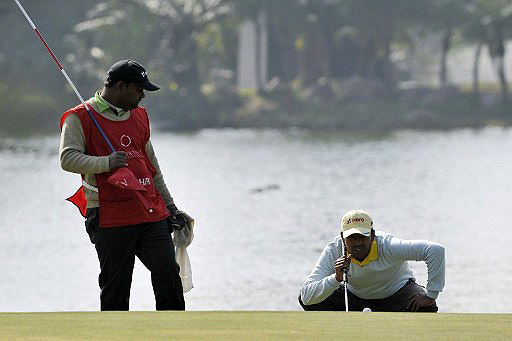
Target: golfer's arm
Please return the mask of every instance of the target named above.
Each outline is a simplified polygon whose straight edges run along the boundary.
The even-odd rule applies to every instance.
[[[66,119],[62,127],[61,133],[60,146],[59,150],[61,167],[66,171],[81,174],[95,174],[109,171],[109,156],[92,156],[85,154],[85,138],[80,120],[75,114],[70,114]]]
[[[424,240],[403,240],[396,238],[393,243],[393,252],[395,256],[402,260],[425,261],[428,270],[427,291],[427,296],[433,299],[437,299],[439,293],[443,290],[445,282],[445,249],[441,244]]]
[[[155,168],[157,172],[153,178],[154,185],[155,187],[161,195],[167,206],[175,203],[167,187],[160,169],[157,158],[150,140],[149,139],[145,146],[145,150],[149,160]]]
[[[316,266],[306,280],[302,287],[300,294],[302,302],[306,305],[309,305],[319,303],[323,301],[332,294],[335,290],[339,288],[341,283],[336,280],[334,269],[334,263],[336,258],[329,244],[323,251],[317,262]]]

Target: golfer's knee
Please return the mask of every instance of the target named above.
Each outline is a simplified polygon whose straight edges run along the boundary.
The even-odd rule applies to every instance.
[[[307,311],[308,310],[307,306],[303,303],[300,294],[298,297],[298,301],[300,305],[303,309],[303,310]]]
[[[300,295],[299,294],[298,299],[299,303],[303,309],[303,310],[308,311],[319,310],[316,307],[316,305],[308,305],[304,304]]]

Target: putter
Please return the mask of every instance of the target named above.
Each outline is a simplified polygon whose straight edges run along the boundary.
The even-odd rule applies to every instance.
[[[347,286],[347,272],[345,269],[343,275],[344,291],[345,307],[345,311],[348,312],[348,303]]]
[[[348,302],[347,285],[348,281],[347,278],[347,274],[348,270],[344,268],[343,273],[343,278],[344,292],[345,310],[347,312],[349,311],[348,306]],[[343,244],[343,253],[346,257],[346,251],[344,243]]]

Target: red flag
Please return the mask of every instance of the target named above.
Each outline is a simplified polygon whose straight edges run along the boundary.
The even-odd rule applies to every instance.
[[[134,190],[136,195],[143,204],[147,209],[151,209],[152,205],[151,201],[147,197],[147,192],[146,188],[142,185],[132,172],[132,171],[125,167],[119,169],[107,179],[107,182],[115,186],[128,190]]]
[[[132,171],[125,167],[121,168],[118,168],[116,172],[110,176],[107,180],[108,183],[121,188],[130,190],[141,191],[147,191],[145,187],[141,184],[132,172]]]
[[[79,210],[81,214],[85,219],[86,215],[87,207],[87,202],[86,197],[84,192],[84,188],[82,185],[76,192],[75,194],[65,200],[69,201],[75,205]]]
[[[146,188],[141,184],[132,172],[128,168],[124,167],[119,169],[107,179],[107,182],[117,187],[128,190],[132,190],[136,191],[137,196],[144,206],[149,209],[152,205],[145,192],[147,192]],[[84,191],[84,186],[81,186],[72,196],[66,199],[75,205],[79,210],[82,216],[86,218],[87,206],[87,202],[86,197]]]

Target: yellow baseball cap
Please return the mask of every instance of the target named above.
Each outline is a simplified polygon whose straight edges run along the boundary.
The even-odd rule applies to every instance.
[[[373,223],[371,216],[367,212],[358,209],[354,209],[347,212],[343,217],[341,221],[341,231],[343,235],[343,238],[347,238],[349,236],[353,234],[361,234],[367,237],[370,236]]]

